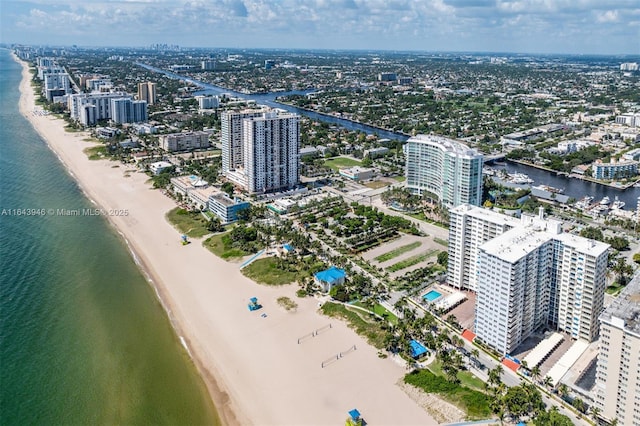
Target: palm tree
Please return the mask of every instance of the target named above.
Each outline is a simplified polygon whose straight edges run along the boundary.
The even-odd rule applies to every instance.
[[[598,422],[599,415],[601,410],[597,407],[595,406],[591,406],[590,410],[590,414],[594,421]]]
[[[553,385],[553,380],[550,376],[546,376],[543,381],[543,383],[546,387],[551,388]]]
[[[501,374],[502,376],[503,369],[501,365],[499,365],[489,371],[488,380],[490,384],[494,385],[498,385],[502,383]]]
[[[539,379],[541,374],[540,369],[538,365],[536,365],[530,370],[532,378],[535,380]]]
[[[474,364],[477,366],[479,362],[479,350],[475,348],[471,350],[471,355],[472,355],[474,360]]]
[[[568,395],[569,390],[567,386],[563,383],[558,387],[558,393],[560,397],[564,397],[564,396]]]
[[[575,398],[572,403],[573,407],[580,412],[584,412],[585,406],[584,402],[579,398]]]

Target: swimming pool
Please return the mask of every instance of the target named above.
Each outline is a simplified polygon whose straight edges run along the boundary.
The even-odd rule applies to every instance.
[[[423,296],[424,299],[430,302],[432,302],[441,297],[443,295],[442,294],[435,290],[431,290]]]

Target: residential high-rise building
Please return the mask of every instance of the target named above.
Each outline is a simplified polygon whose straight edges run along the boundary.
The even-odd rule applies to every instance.
[[[86,127],[95,125],[97,121],[97,106],[90,104],[86,104],[81,107],[79,120],[82,125]]]
[[[222,169],[227,178],[251,192],[266,192],[291,188],[299,184],[299,116],[278,110],[260,109],[260,110],[226,111],[221,116],[222,152]]]
[[[201,70],[208,71],[215,70],[216,68],[216,62],[213,60],[205,60],[201,61]]]
[[[198,102],[199,109],[203,110],[217,108],[219,105],[219,98],[216,96],[196,96],[195,98]]]
[[[107,120],[112,118],[111,113],[111,100],[122,98],[131,98],[127,94],[122,92],[104,93],[97,92],[88,94],[82,93],[69,95],[68,100],[68,110],[69,108],[71,119],[80,120],[81,108],[84,105],[90,104],[96,106],[96,120]]]
[[[144,82],[142,83],[138,83],[138,100],[145,100],[148,105],[154,105],[156,101],[156,83],[150,82]]]
[[[480,205],[482,197],[482,177],[483,155],[460,142],[448,138],[431,135],[418,135],[408,139],[405,146],[406,162],[406,183],[409,190],[420,195],[425,194],[434,197],[448,209],[463,204]]]
[[[593,392],[595,399],[595,406],[600,409],[600,416],[609,421],[617,419],[620,425],[640,426],[640,275],[636,274],[632,280],[620,294],[600,316],[600,334],[595,386]]]
[[[574,235],[562,232],[561,222],[551,219],[544,220],[542,208],[538,217],[523,215],[519,225],[488,241],[478,247],[476,283],[476,309],[475,332],[480,339],[503,354],[510,353],[537,329],[544,326],[567,332],[572,338],[590,341],[594,340],[598,334],[597,318],[603,306],[609,245]]]
[[[477,263],[479,247],[486,242],[521,224],[520,219],[490,210],[473,206],[466,203],[449,210],[450,220],[448,254],[448,272],[447,281],[448,285],[460,289],[465,289],[476,291],[477,276],[479,272]]]
[[[176,133],[161,135],[159,136],[160,147],[166,151],[170,152],[179,151],[185,151],[195,149],[201,149],[210,147],[209,134],[202,131],[197,131],[195,132],[188,132]]]
[[[148,121],[148,106],[147,101],[142,100],[132,101],[132,121],[130,122],[137,123],[144,122]]]
[[[147,121],[147,102],[143,100],[133,101],[128,97],[120,98],[111,99],[111,120],[115,123],[120,124],[142,122]]]
[[[247,185],[246,189],[251,193],[260,192],[266,192],[294,188],[299,182],[299,118],[298,114],[282,113],[272,111],[263,113],[260,117],[245,118],[242,123],[243,155],[245,172]]]
[[[242,125],[242,121],[246,118],[258,117],[262,115],[265,109],[254,110],[232,111],[224,111],[221,116],[221,134],[222,156],[222,170],[224,174],[231,171],[244,167],[243,156]]]

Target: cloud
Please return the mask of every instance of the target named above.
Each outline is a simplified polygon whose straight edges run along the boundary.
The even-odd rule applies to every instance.
[[[637,0],[297,0],[34,0],[27,1],[3,0],[3,8],[0,21],[2,41],[95,44],[139,45],[154,42],[178,43],[185,45],[220,45],[255,47],[309,47],[464,50],[495,50],[528,48],[553,49],[588,52],[596,48],[604,53],[612,46],[637,46],[640,7]]]
[[[602,23],[606,23],[617,22],[619,19],[618,11],[616,10],[609,10],[607,11],[602,13],[598,13],[596,18],[598,22]]]

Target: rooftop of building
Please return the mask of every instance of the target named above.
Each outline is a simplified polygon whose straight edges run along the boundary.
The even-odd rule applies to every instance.
[[[461,156],[478,157],[482,157],[482,154],[459,141],[449,138],[441,136],[419,134],[408,139],[408,142],[414,142],[432,144],[438,145],[445,151],[454,153]]]
[[[623,326],[627,330],[636,334],[640,334],[640,273],[636,273],[632,279],[618,296],[603,312],[600,317],[600,321],[605,321],[621,328]]]
[[[209,199],[213,199],[226,207],[234,206],[234,205],[246,203],[247,202],[237,199],[238,198],[233,199],[229,197],[226,193],[218,192],[211,195]]]
[[[351,174],[367,172],[371,172],[374,170],[371,168],[367,168],[359,166],[351,166],[353,167],[341,169],[340,172],[343,173]]]
[[[509,225],[513,227],[520,225],[520,220],[514,217],[499,213],[495,211],[485,208],[468,204],[462,204],[450,210],[450,213],[465,214],[472,217],[500,225]]]
[[[194,187],[193,189],[188,192],[191,197],[195,195],[200,197],[200,198],[204,200],[207,199],[217,191],[216,188],[212,187]]]
[[[550,241],[550,236],[545,232],[537,231],[530,227],[516,227],[483,244],[480,248],[487,253],[509,262],[514,263],[527,255],[537,249],[546,242]]]
[[[562,241],[565,246],[569,246],[579,251],[596,257],[601,255],[609,249],[610,245],[602,242],[586,238],[570,233],[562,233],[554,236],[554,239]]]
[[[208,137],[208,133],[204,131],[186,131],[182,132],[178,132],[166,134],[158,135],[160,137],[168,137],[179,136],[200,135],[207,135]]]
[[[485,243],[481,247],[485,252],[511,263],[516,262],[549,241],[555,240],[563,243],[564,245],[591,256],[599,256],[607,251],[610,246],[608,244],[585,238],[574,234],[561,232],[561,222],[553,219],[545,219],[539,216],[523,215],[517,226],[508,231]]]
[[[194,175],[188,175],[184,176],[180,176],[171,178],[171,183],[176,184],[181,184],[185,186],[194,187],[204,187],[208,186],[208,182]]]

